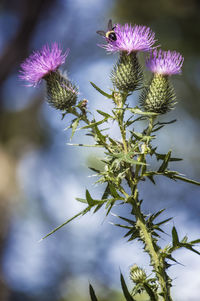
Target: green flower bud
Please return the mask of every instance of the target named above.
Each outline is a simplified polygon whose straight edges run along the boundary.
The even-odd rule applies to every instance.
[[[135,284],[139,284],[140,282],[140,284],[145,282],[147,278],[147,276],[145,272],[142,268],[139,268],[135,263],[130,269],[130,278]]]
[[[128,54],[125,52],[120,52],[120,57],[117,63],[111,73],[111,79],[114,86],[119,90],[125,92],[129,92],[133,91],[141,85],[143,77],[141,67],[139,64],[137,56],[135,52],[130,52],[132,53]]]
[[[169,78],[170,77],[159,74],[154,74],[154,75],[148,87],[144,88],[140,97],[140,102],[143,107],[146,111],[151,112],[162,114],[164,114],[171,110],[174,106],[176,102],[175,101],[176,97],[175,94],[174,89],[169,80]]]
[[[47,88],[47,100],[49,104],[57,109],[66,111],[71,107],[75,105],[77,100],[78,91],[77,87],[70,82],[66,77],[57,70],[56,72],[52,72],[47,75],[44,79],[46,80]]]

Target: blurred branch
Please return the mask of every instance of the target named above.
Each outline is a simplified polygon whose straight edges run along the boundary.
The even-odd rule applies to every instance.
[[[31,39],[36,26],[40,17],[45,10],[54,4],[57,0],[33,0],[35,1],[20,0],[18,4],[23,8],[21,19],[21,24],[18,31],[13,39],[9,43],[5,48],[0,59],[0,84],[6,79],[18,62],[24,59],[27,54],[29,43]]]

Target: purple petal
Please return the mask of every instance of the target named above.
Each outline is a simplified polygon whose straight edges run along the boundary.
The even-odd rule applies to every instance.
[[[146,65],[149,70],[154,73],[165,75],[180,74],[181,72],[181,68],[183,64],[184,59],[182,55],[179,53],[175,51],[169,51],[158,50],[156,49],[150,53],[150,55],[146,62]]]
[[[31,86],[36,86],[41,80],[44,76],[51,72],[56,70],[59,66],[65,63],[65,60],[69,52],[69,48],[64,54],[62,54],[62,50],[56,42],[55,42],[51,44],[51,48],[49,45],[44,45],[40,51],[33,52],[21,65],[21,68],[19,78],[28,82],[30,87]]]

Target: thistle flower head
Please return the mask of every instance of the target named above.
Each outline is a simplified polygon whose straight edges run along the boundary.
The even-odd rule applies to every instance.
[[[29,83],[28,86],[36,86],[41,80],[43,78],[51,72],[56,70],[60,65],[64,64],[66,58],[69,52],[69,48],[64,54],[62,54],[62,50],[56,42],[52,43],[51,47],[48,45],[44,45],[42,49],[39,51],[33,52],[21,65],[20,75],[20,79],[27,81]]]
[[[160,49],[160,50],[154,49],[156,50],[152,51],[149,57],[146,62],[146,65],[149,70],[154,73],[163,75],[167,75],[180,74],[181,72],[181,68],[183,64],[184,59],[182,55],[179,53],[175,51],[164,51]]]
[[[99,45],[104,48],[109,52],[119,52],[124,51],[128,53],[129,54],[132,52],[144,51],[148,51],[152,49],[152,47],[156,40],[155,39],[155,34],[150,28],[145,26],[137,25],[132,26],[128,24],[123,25],[118,24],[114,27],[114,31],[116,35],[116,40],[114,40],[106,39],[107,43],[106,45]]]

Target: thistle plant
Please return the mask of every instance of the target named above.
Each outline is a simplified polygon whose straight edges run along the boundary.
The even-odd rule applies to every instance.
[[[36,86],[43,78],[46,82],[47,90],[47,100],[50,105],[61,111],[63,117],[67,114],[74,116],[69,125],[73,136],[77,129],[87,131],[87,135],[93,136],[94,144],[88,146],[104,148],[105,152],[102,161],[104,165],[103,170],[92,169],[98,177],[97,183],[106,185],[100,200],[91,196],[90,191],[86,190],[85,198],[77,198],[78,201],[86,204],[86,208],[46,235],[43,239],[54,233],[59,229],[79,216],[84,215],[91,211],[95,213],[104,207],[106,216],[110,214],[114,205],[129,207],[131,218],[124,216],[116,216],[116,226],[127,230],[124,236],[130,241],[137,240],[142,242],[144,251],[149,255],[152,273],[149,277],[142,267],[132,266],[130,270],[130,278],[134,286],[130,293],[127,287],[123,276],[121,273],[121,281],[124,298],[128,301],[137,300],[137,294],[146,294],[147,300],[162,301],[172,301],[171,291],[172,281],[167,273],[172,263],[177,263],[173,252],[183,247],[195,253],[200,254],[195,248],[196,244],[200,243],[200,239],[189,241],[186,235],[181,240],[174,225],[171,232],[171,242],[162,248],[159,244],[162,226],[172,219],[171,217],[158,222],[157,217],[162,215],[163,209],[147,216],[143,211],[142,200],[139,193],[139,183],[146,181],[151,181],[154,190],[157,177],[164,177],[174,181],[178,180],[196,185],[200,185],[197,181],[188,179],[177,171],[170,170],[170,162],[182,160],[172,156],[172,150],[165,154],[158,152],[155,146],[156,132],[161,131],[166,126],[175,122],[176,120],[159,122],[160,114],[165,114],[174,108],[176,101],[175,91],[169,77],[175,74],[180,74],[183,62],[183,56],[177,52],[158,50],[154,45],[156,41],[154,32],[146,26],[116,24],[113,28],[114,39],[105,37],[105,44],[100,46],[110,53],[119,52],[119,59],[110,74],[113,87],[109,92],[105,92],[95,84],[91,83],[94,88],[106,99],[104,107],[107,101],[113,101],[112,114],[98,109],[100,120],[96,120],[87,108],[88,101],[84,99],[78,102],[78,90],[70,80],[59,71],[59,66],[63,64],[68,54],[68,51],[63,54],[57,43],[52,44],[51,49],[47,44],[41,51],[33,53],[21,66],[21,79],[25,80],[32,86]],[[145,52],[147,56],[146,61],[146,66],[152,73],[152,77],[149,83],[143,83],[143,73],[145,72],[139,62],[138,57],[138,52]],[[106,130],[109,120],[117,124],[121,135],[121,141],[110,137]],[[141,90],[138,106],[132,107],[131,96],[135,90]],[[90,295],[92,301],[98,300],[93,288],[90,284]],[[137,133],[134,129],[136,123],[140,123],[143,127],[142,131]],[[159,162],[159,168],[154,168],[152,162],[154,158]],[[89,145],[80,144],[81,147]]]

